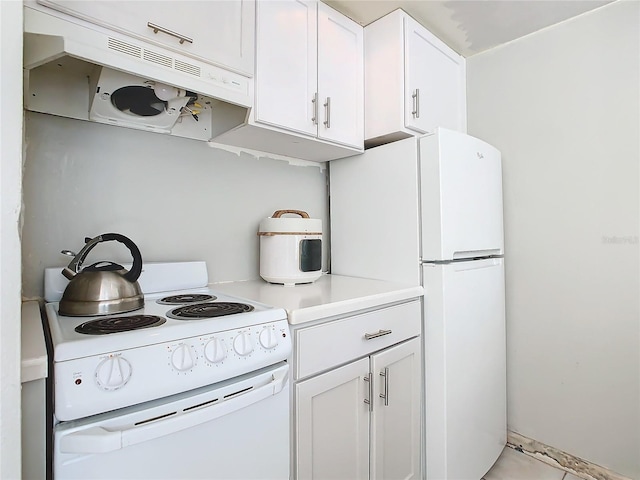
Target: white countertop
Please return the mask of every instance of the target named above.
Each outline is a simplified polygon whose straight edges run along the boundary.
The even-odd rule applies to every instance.
[[[420,285],[408,285],[376,280],[334,275],[324,275],[313,283],[290,286],[271,284],[261,279],[237,282],[211,284],[211,288],[220,292],[277,307],[283,308],[287,311],[289,324],[294,325],[353,312],[420,297],[425,293]]]
[[[38,301],[28,301],[22,303],[21,336],[21,383],[47,378],[48,373],[48,368],[47,355],[42,322],[39,305]]]

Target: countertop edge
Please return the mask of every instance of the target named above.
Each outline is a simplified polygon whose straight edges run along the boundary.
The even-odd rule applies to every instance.
[[[22,303],[21,324],[21,383],[47,378],[48,374],[48,359],[41,316],[39,303],[36,301],[27,301]]]
[[[423,287],[419,286],[415,286],[393,291],[375,294],[343,301],[295,310],[287,310],[289,324],[294,325],[299,325],[324,318],[350,314],[355,313],[360,310],[382,306],[392,303],[421,297],[424,293]]]

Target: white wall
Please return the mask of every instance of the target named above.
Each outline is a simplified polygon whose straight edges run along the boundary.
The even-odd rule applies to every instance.
[[[20,254],[19,221],[21,201],[22,123],[22,2],[0,1],[0,43],[2,47],[0,58],[0,156],[0,373],[0,478],[9,480],[20,479],[21,472],[20,440],[21,436],[20,358],[21,307],[20,288]]]
[[[63,249],[80,250],[85,236],[91,237],[108,232],[122,233],[132,239],[140,248],[145,262],[161,261],[206,260],[208,265],[210,282],[259,278],[259,240],[257,234],[259,222],[278,209],[301,209],[327,224],[326,170],[323,164],[303,162],[295,166],[286,161],[255,157],[246,153],[239,155],[210,147],[204,142],[28,112],[26,124],[27,146],[24,179],[23,286],[25,296],[41,296],[44,267],[65,265],[70,259],[58,253]],[[127,247],[112,242],[96,246],[87,260],[131,261]]]
[[[639,285],[640,29],[640,2],[621,1],[468,59],[468,132],[497,146],[503,152],[507,294],[508,376],[508,423],[511,430],[636,479],[640,477],[640,342]]]

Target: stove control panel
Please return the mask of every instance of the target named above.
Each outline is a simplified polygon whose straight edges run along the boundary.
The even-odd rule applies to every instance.
[[[166,342],[54,363],[56,382],[55,394],[56,418],[60,421],[67,421],[155,399],[223,381],[287,359],[292,349],[289,327],[286,319],[248,327],[185,338],[171,342]]]

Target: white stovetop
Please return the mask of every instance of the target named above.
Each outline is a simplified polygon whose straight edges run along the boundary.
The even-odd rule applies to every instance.
[[[284,308],[287,312],[289,324],[294,325],[335,316],[348,314],[361,310],[420,297],[425,293],[420,285],[409,285],[377,280],[335,275],[324,275],[313,283],[291,286],[270,284],[261,279],[237,282],[211,284],[212,289],[231,295],[238,296],[276,307]]]

